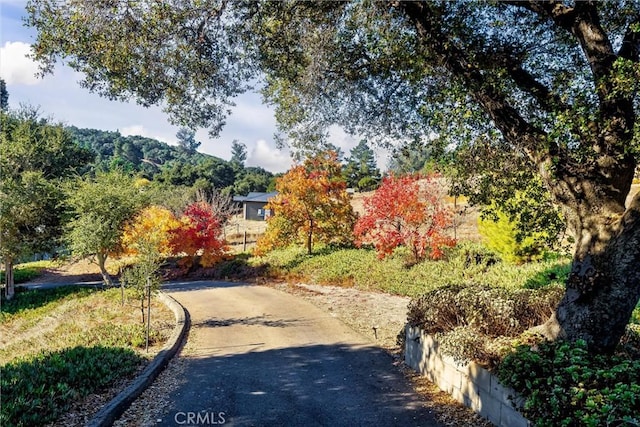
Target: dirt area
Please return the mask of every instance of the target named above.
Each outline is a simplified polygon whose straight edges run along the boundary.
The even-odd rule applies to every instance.
[[[300,283],[268,282],[263,284],[302,297],[341,320],[355,330],[391,353],[395,359],[394,365],[411,379],[417,392],[423,395],[440,422],[448,426],[490,426],[490,424],[456,402],[448,395],[404,365],[396,341],[398,333],[402,330],[405,321],[409,298],[373,292],[368,292],[346,287],[323,286]],[[133,419],[139,421],[134,425],[153,425],[155,421],[148,416],[157,412],[154,408],[161,408],[163,404],[162,396],[180,382],[182,369],[181,363],[177,360],[171,362],[168,367],[141,398],[136,401],[122,419],[116,425],[130,425]],[[101,280],[96,265],[83,261],[59,267],[48,272],[37,280],[42,283],[87,280]],[[93,396],[88,400],[98,406],[109,400],[104,396]],[[125,384],[121,384],[108,391],[109,396],[115,395],[119,388],[124,388]],[[70,417],[65,417],[65,423],[75,424]],[[76,421],[84,418],[74,411]],[[189,351],[188,343],[185,350]]]

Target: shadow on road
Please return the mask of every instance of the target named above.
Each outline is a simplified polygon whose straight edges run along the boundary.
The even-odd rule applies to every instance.
[[[225,319],[221,319],[213,318],[198,322],[192,323],[192,325],[196,327],[200,326],[207,327],[225,327],[237,325],[243,325],[250,326],[259,325],[261,326],[283,328],[301,323],[296,319],[282,319],[272,320],[268,318],[270,316],[255,316],[253,317]]]
[[[181,292],[199,290],[217,288],[244,287],[254,286],[248,283],[236,282],[214,281],[210,280],[203,280],[201,281],[179,281],[163,283],[160,289],[170,292]]]
[[[191,417],[189,425],[211,425],[216,421],[221,424],[236,426],[436,426],[433,416],[413,391],[407,381],[392,365],[392,358],[380,349],[368,346],[330,345],[313,345],[261,351],[260,343],[243,346],[235,344],[234,354],[222,354],[229,351],[229,343],[221,343],[220,347],[206,349],[211,353],[221,352],[221,356],[213,356],[186,358],[186,366],[179,389],[171,394],[171,401],[159,426],[183,425]]]

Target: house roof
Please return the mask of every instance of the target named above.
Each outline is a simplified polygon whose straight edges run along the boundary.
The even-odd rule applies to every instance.
[[[239,202],[260,202],[267,203],[269,199],[277,195],[279,193],[275,192],[264,193],[260,192],[251,192],[246,196],[234,196],[232,200]]]

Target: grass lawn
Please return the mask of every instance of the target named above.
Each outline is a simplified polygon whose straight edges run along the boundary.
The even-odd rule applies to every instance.
[[[41,261],[37,261],[19,264],[14,267],[14,281],[16,284],[28,282],[39,276],[44,269],[50,268],[59,265],[59,261],[45,260]],[[0,273],[0,283],[4,283],[5,277],[5,273],[3,269]]]
[[[362,289],[413,297],[419,296],[429,291],[445,286],[471,284],[486,285],[511,289],[526,288],[535,289],[554,284],[563,284],[570,270],[570,258],[560,256],[544,261],[519,265],[512,265],[501,262],[496,257],[481,246],[473,243],[463,243],[447,251],[446,259],[438,261],[427,261],[411,266],[406,264],[407,255],[401,249],[396,251],[393,256],[381,260],[377,259],[375,251],[366,249],[333,249],[325,247],[317,249],[313,255],[308,256],[303,248],[297,247],[273,251],[262,257],[250,257],[246,262],[254,267],[266,266],[269,274],[276,277],[299,279],[321,284],[339,284],[353,286]]]
[[[131,377],[162,347],[172,330],[174,321],[173,313],[158,301],[153,301],[151,342],[153,346],[147,354],[144,350],[145,340],[140,311],[136,302],[128,294],[125,305],[121,304],[120,289],[115,288],[104,291],[98,289],[67,286],[48,290],[18,292],[12,301],[2,301],[0,312],[0,368],[3,372],[1,380],[3,403],[0,413],[0,424],[4,426],[41,424],[51,422],[70,409],[72,404],[93,393],[99,393],[118,380]]]

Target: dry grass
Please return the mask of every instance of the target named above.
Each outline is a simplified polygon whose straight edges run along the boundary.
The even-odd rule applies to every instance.
[[[31,356],[44,351],[57,351],[81,345],[103,344],[97,341],[116,342],[122,339],[123,332],[129,332],[136,341],[134,332],[141,326],[141,313],[135,302],[130,297],[124,306],[120,303],[119,290],[113,289],[108,291],[82,291],[76,295],[72,294],[37,308],[23,310],[18,313],[4,316],[0,328],[0,366],[17,359]],[[171,332],[174,322],[173,313],[159,301],[152,300],[152,328],[155,339],[148,355],[152,355],[158,352]]]

